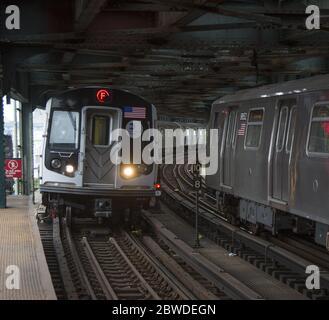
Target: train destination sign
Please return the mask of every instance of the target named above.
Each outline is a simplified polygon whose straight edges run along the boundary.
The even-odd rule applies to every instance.
[[[6,178],[22,178],[22,160],[20,159],[6,159],[5,162],[5,174]]]

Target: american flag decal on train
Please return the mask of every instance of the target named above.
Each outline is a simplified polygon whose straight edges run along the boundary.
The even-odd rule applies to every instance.
[[[146,117],[146,108],[142,107],[124,107],[124,118],[137,119],[145,119]]]
[[[242,122],[240,125],[240,127],[238,131],[238,136],[243,136],[245,135],[246,127],[246,122]]]

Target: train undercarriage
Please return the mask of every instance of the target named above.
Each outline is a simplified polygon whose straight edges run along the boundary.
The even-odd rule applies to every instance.
[[[313,240],[317,244],[324,246],[329,250],[329,226],[286,212],[282,210],[271,207],[248,200],[242,199],[226,193],[217,191],[216,196],[219,210],[224,213],[225,217],[231,224],[240,226],[254,234],[269,232],[274,236],[276,236],[280,233],[291,233],[300,235]]]
[[[142,196],[137,197],[111,196],[99,196],[84,195],[83,197],[78,195],[55,193],[43,193],[42,198],[42,202],[46,209],[45,214],[41,219],[52,219],[56,217],[65,217],[68,225],[72,225],[75,220],[84,219],[89,219],[100,224],[104,224],[114,226],[127,224],[132,225],[138,225],[140,221],[140,215],[141,209],[146,209],[155,205],[157,201],[155,196],[142,197]]]

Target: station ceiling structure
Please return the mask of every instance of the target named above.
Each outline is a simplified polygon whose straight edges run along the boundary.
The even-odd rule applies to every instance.
[[[98,85],[110,85],[116,88],[126,89],[147,99],[157,107],[160,117],[165,119],[180,118],[206,122],[212,102],[221,96],[241,89],[328,72],[329,40],[329,1],[257,0],[92,0],[66,0],[46,1],[36,0],[32,1],[14,1],[20,9],[20,30],[6,30],[4,23],[6,17],[4,9],[8,1],[1,1],[0,28],[1,76],[4,94],[10,92],[35,107],[43,104],[44,98],[57,91],[77,86]],[[305,9],[309,4],[318,5],[321,10],[321,29],[309,31],[305,26]]]

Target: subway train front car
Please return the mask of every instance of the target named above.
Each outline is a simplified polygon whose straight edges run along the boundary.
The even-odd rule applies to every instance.
[[[108,221],[116,223],[120,221],[135,219],[140,209],[154,203],[156,198],[161,193],[157,188],[157,168],[155,164],[148,165],[141,163],[133,163],[133,148],[130,148],[128,157],[132,162],[119,163],[118,159],[124,151],[122,146],[120,154],[120,140],[114,136],[118,129],[126,129],[128,141],[132,142],[137,130],[141,134],[148,129],[152,129],[156,120],[156,111],[154,106],[140,97],[124,91],[109,88],[90,87],[69,90],[51,98],[47,103],[47,121],[42,160],[42,174],[40,190],[42,194],[42,201],[49,217],[58,216],[65,217],[70,224],[73,218],[94,218],[100,222]]]

